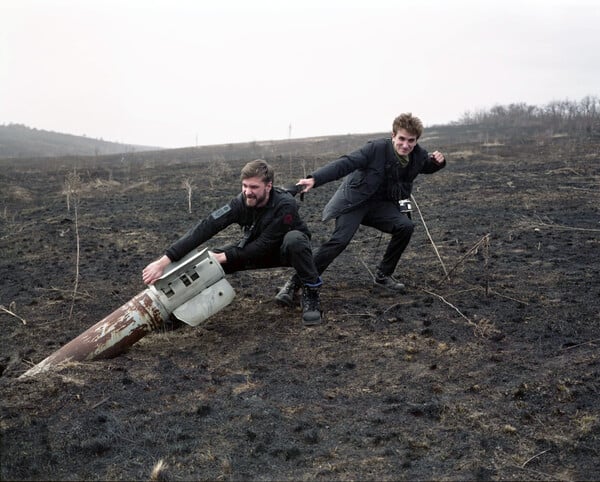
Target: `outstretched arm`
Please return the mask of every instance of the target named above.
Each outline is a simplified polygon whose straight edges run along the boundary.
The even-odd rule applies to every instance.
[[[367,167],[372,160],[374,155],[374,144],[371,141],[360,149],[337,159],[316,170],[307,178],[299,180],[296,185],[303,187],[302,193],[306,193],[315,186],[318,187],[329,182],[339,179],[358,169]]]

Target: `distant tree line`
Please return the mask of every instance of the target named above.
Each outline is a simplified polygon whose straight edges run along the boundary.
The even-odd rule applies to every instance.
[[[600,98],[596,96],[587,96],[579,101],[572,101],[568,100],[554,101],[542,106],[529,105],[525,103],[514,103],[507,105],[496,105],[490,109],[464,113],[458,121],[451,123],[455,125],[476,125],[496,131],[521,131],[528,134],[536,132],[543,132],[547,134],[557,134],[561,133],[583,135],[600,135]]]

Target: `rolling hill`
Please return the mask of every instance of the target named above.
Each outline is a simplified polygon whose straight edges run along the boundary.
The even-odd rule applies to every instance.
[[[19,124],[0,125],[0,158],[23,158],[46,157],[56,157],[77,155],[84,156],[94,156],[139,151],[157,150],[161,148],[155,147],[123,144],[85,137],[32,128]]]

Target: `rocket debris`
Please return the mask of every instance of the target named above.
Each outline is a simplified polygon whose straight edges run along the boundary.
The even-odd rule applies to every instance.
[[[62,363],[110,358],[118,355],[149,333],[161,327],[171,314],[191,326],[196,326],[229,304],[235,296],[234,290],[224,277],[225,273],[212,254],[206,249],[193,251],[179,261],[169,265],[162,276],[155,283],[45,359],[20,376],[25,377],[36,375]]]

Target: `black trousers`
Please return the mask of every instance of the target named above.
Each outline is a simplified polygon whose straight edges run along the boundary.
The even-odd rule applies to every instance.
[[[312,249],[309,237],[303,232],[297,230],[293,230],[285,234],[280,249],[269,252],[266,252],[261,258],[242,263],[226,263],[221,265],[227,274],[239,271],[255,269],[264,269],[278,267],[293,267],[296,271],[296,275],[302,284],[315,285],[320,284],[319,272],[317,270],[314,262]],[[213,251],[217,252],[222,250],[216,249]]]
[[[336,218],[334,231],[331,237],[327,242],[323,243],[315,254],[315,264],[319,273],[323,273],[330,264],[348,245],[361,224],[375,228],[392,236],[382,259],[377,268],[385,275],[392,275],[411,238],[414,228],[414,224],[405,213],[400,212],[398,202],[388,201],[371,201],[350,212],[343,214]]]

